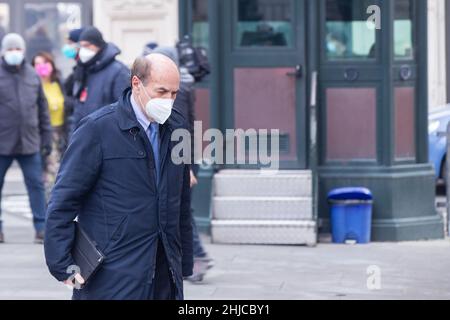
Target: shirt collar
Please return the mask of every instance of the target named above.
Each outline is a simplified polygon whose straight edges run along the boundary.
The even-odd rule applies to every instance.
[[[142,127],[146,130],[148,130],[151,123],[148,119],[143,112],[141,108],[137,103],[134,98],[133,94],[131,94],[130,101],[134,112],[138,121]]]

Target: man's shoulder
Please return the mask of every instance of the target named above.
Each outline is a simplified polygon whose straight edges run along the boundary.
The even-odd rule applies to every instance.
[[[103,107],[87,116],[86,121],[91,123],[97,126],[101,126],[111,122],[116,116],[116,115],[118,108],[118,103],[116,103]]]
[[[83,136],[87,135],[89,136],[94,134],[95,136],[103,132],[107,132],[111,133],[114,128],[119,126],[114,125],[117,121],[115,120],[117,108],[116,104],[111,104],[113,105],[106,106],[90,114],[82,119],[79,123],[74,133]]]
[[[131,73],[129,68],[122,62],[116,59],[115,59],[105,68],[116,75],[122,73]]]

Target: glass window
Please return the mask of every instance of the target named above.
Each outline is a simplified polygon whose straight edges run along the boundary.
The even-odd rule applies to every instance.
[[[208,7],[208,0],[193,0],[192,5],[192,35],[193,45],[197,47],[203,47],[209,51],[209,30]]]
[[[248,47],[293,47],[293,14],[294,10],[292,0],[238,0],[238,7],[237,42],[237,46]]]
[[[326,10],[325,49],[327,60],[335,60],[350,59],[354,60],[365,59],[374,59],[376,54],[376,29],[368,27],[368,20],[371,15],[367,13],[367,9],[373,4],[373,0],[326,0]]]
[[[411,0],[395,0],[395,12],[394,35],[394,51],[396,59],[414,59],[413,34],[413,6]]]
[[[2,40],[5,34],[9,32],[9,26],[10,22],[9,20],[10,16],[9,9],[9,5],[7,4],[0,4],[0,41]]]
[[[25,26],[26,28],[25,35],[27,43],[27,57],[30,61],[34,55],[41,51],[52,53],[58,66],[64,77],[70,72],[73,62],[63,57],[60,50],[64,43],[68,33],[72,29],[81,27],[81,3],[76,3],[56,2],[50,3],[25,3]]]

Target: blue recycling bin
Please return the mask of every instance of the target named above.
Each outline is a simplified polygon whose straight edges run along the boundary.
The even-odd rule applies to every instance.
[[[371,191],[365,188],[340,188],[334,190],[329,193],[328,198],[331,210],[331,221],[332,237],[333,243],[337,243],[341,244],[351,242],[361,244],[366,244],[370,242],[371,238],[372,213],[373,207],[373,197]]]

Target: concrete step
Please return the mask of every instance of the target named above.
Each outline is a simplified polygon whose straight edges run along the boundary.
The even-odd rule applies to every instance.
[[[214,180],[214,188],[216,196],[225,197],[235,197],[239,196],[254,197],[312,197],[312,173],[309,171],[288,171],[288,170],[271,173],[271,172],[256,170],[224,170],[215,175]]]
[[[213,220],[211,225],[212,239],[213,243],[220,244],[237,244],[260,245],[300,245],[315,246],[317,243],[316,222],[312,221],[233,221]]]
[[[312,203],[312,198],[308,197],[303,198],[299,197],[215,197],[213,200],[213,219],[220,220],[307,220],[313,220]]]

